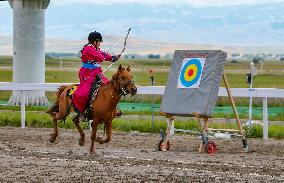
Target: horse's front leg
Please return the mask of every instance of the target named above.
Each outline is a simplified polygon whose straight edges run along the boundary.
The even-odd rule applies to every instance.
[[[101,144],[106,143],[107,143],[111,140],[112,134],[112,120],[111,120],[105,124],[106,126],[106,131],[107,135],[106,139],[103,140],[101,137],[97,137],[96,140],[97,142]]]
[[[79,132],[80,134],[79,144],[80,146],[84,146],[85,142],[85,136],[84,132],[80,126],[79,123],[80,123],[80,119],[79,116],[77,116],[73,118],[73,123],[74,121],[75,126]]]
[[[58,129],[57,118],[56,120],[54,117],[53,122],[54,133],[50,134],[51,135],[50,142],[53,143],[54,143],[58,135]]]
[[[99,123],[98,122],[97,120],[93,120],[92,125],[92,129],[91,140],[90,153],[91,155],[95,155],[96,154],[95,151],[94,143],[96,139],[97,128]]]

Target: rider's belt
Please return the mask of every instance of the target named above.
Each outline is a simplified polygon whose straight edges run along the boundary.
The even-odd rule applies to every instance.
[[[84,68],[92,69],[101,67],[101,64],[95,63],[84,63],[83,61],[82,66]]]

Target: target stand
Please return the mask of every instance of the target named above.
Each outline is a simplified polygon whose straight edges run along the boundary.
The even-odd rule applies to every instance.
[[[224,73],[223,78],[223,80],[225,84],[228,96],[231,103],[234,114],[237,124],[239,130],[223,129],[209,129],[208,126],[208,118],[211,118],[210,117],[199,115],[201,114],[196,113],[192,113],[192,115],[196,117],[199,125],[199,131],[194,131],[174,128],[174,122],[175,118],[172,114],[161,112],[162,115],[166,117],[167,121],[167,126],[166,133],[164,133],[161,129],[160,131],[161,139],[159,143],[158,144],[158,150],[161,151],[168,151],[170,148],[170,137],[175,134],[174,133],[175,131],[180,132],[187,132],[193,134],[200,135],[202,140],[202,143],[200,144],[199,151],[201,153],[205,153],[212,154],[216,153],[217,149],[217,145],[216,144],[213,140],[209,140],[208,136],[208,132],[220,131],[233,133],[237,132],[240,134],[238,135],[235,134],[234,136],[241,137],[243,146],[242,147],[245,152],[248,152],[248,145],[247,140],[244,134],[238,114],[236,108],[229,86],[226,75]]]
[[[208,119],[211,118],[218,96],[219,86],[221,78],[223,78],[227,91],[239,129],[239,136],[242,136],[243,148],[247,153],[248,149],[248,144],[243,132],[237,111],[232,97],[227,79],[223,71],[226,59],[226,53],[219,50],[176,50],[174,56],[172,63],[172,67],[168,77],[168,82],[165,91],[161,106],[161,114],[165,116],[167,120],[167,126],[166,133],[160,130],[161,138],[158,144],[158,149],[162,151],[166,151],[170,149],[170,136],[174,134],[175,131],[185,132],[200,135],[202,140],[199,150],[201,153],[206,152],[210,154],[216,153],[216,144],[208,138],[208,132],[212,133],[208,126]],[[174,122],[175,116],[190,117],[195,117],[199,124],[199,130],[195,131],[179,129],[174,129]]]
[[[202,143],[200,145],[199,152],[202,153],[207,152],[208,154],[212,154],[216,153],[216,145],[214,141],[208,139],[208,134],[207,136],[208,128],[208,117],[203,117],[196,113],[195,115],[200,126],[200,130],[199,132],[195,131],[179,129],[175,129],[174,126],[174,121],[175,117],[169,114],[168,114],[161,112],[161,114],[165,116],[167,120],[167,126],[166,135],[161,129],[160,134],[162,139],[159,143],[158,146],[158,150],[161,151],[168,151],[170,148],[170,136],[174,134],[175,131],[186,132],[188,132],[192,134],[200,134],[202,139]]]

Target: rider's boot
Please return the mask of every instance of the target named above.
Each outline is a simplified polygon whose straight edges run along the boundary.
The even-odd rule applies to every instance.
[[[81,121],[87,121],[87,116],[85,112],[83,114],[82,112],[79,116]]]
[[[116,111],[117,109],[116,114],[116,118],[117,118],[121,117],[123,113],[122,112],[121,110],[117,108]]]

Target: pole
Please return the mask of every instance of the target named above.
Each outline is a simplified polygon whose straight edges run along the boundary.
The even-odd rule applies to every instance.
[[[241,124],[237,111],[234,101],[232,97],[232,96],[229,86],[226,75],[224,74],[223,73],[223,78],[224,82],[228,95],[229,99],[231,103],[232,107],[237,123],[240,133],[240,134],[244,136],[243,130],[242,129]]]
[[[266,97],[264,98],[263,99],[263,140],[268,140],[268,116],[267,101],[267,97]]]
[[[63,61],[61,57],[59,57],[60,61],[60,70],[62,70],[62,63],[63,65],[62,61]]]
[[[45,13],[48,6],[51,0],[9,0],[10,5],[13,10],[13,82],[18,83],[45,83]],[[32,105],[34,104],[38,105],[47,105],[48,103],[47,99],[45,95],[45,91],[25,91],[26,102]],[[22,95],[20,91],[14,90],[12,95],[9,101],[9,105],[17,105],[17,99]]]
[[[250,86],[249,90],[250,94],[249,97],[250,95],[249,102],[249,122],[253,121],[252,120],[252,94],[254,89],[252,88],[253,84],[254,70],[254,64],[252,61],[250,64],[250,78],[251,76],[250,81]]]
[[[154,101],[154,97],[152,93],[151,104],[152,102],[151,106],[152,104],[151,108],[152,106],[152,129],[154,129],[154,109],[153,105]],[[151,78],[151,85],[154,86],[154,76],[153,75],[149,78]]]
[[[21,93],[21,128],[25,128],[25,104],[26,98],[25,91],[22,90]]]
[[[228,95],[229,99],[231,103],[234,114],[236,119],[240,134],[242,135],[243,150],[246,152],[248,152],[248,145],[247,140],[244,134],[241,124],[237,111],[232,95],[230,89],[225,73],[224,72],[223,77],[224,82]]]

